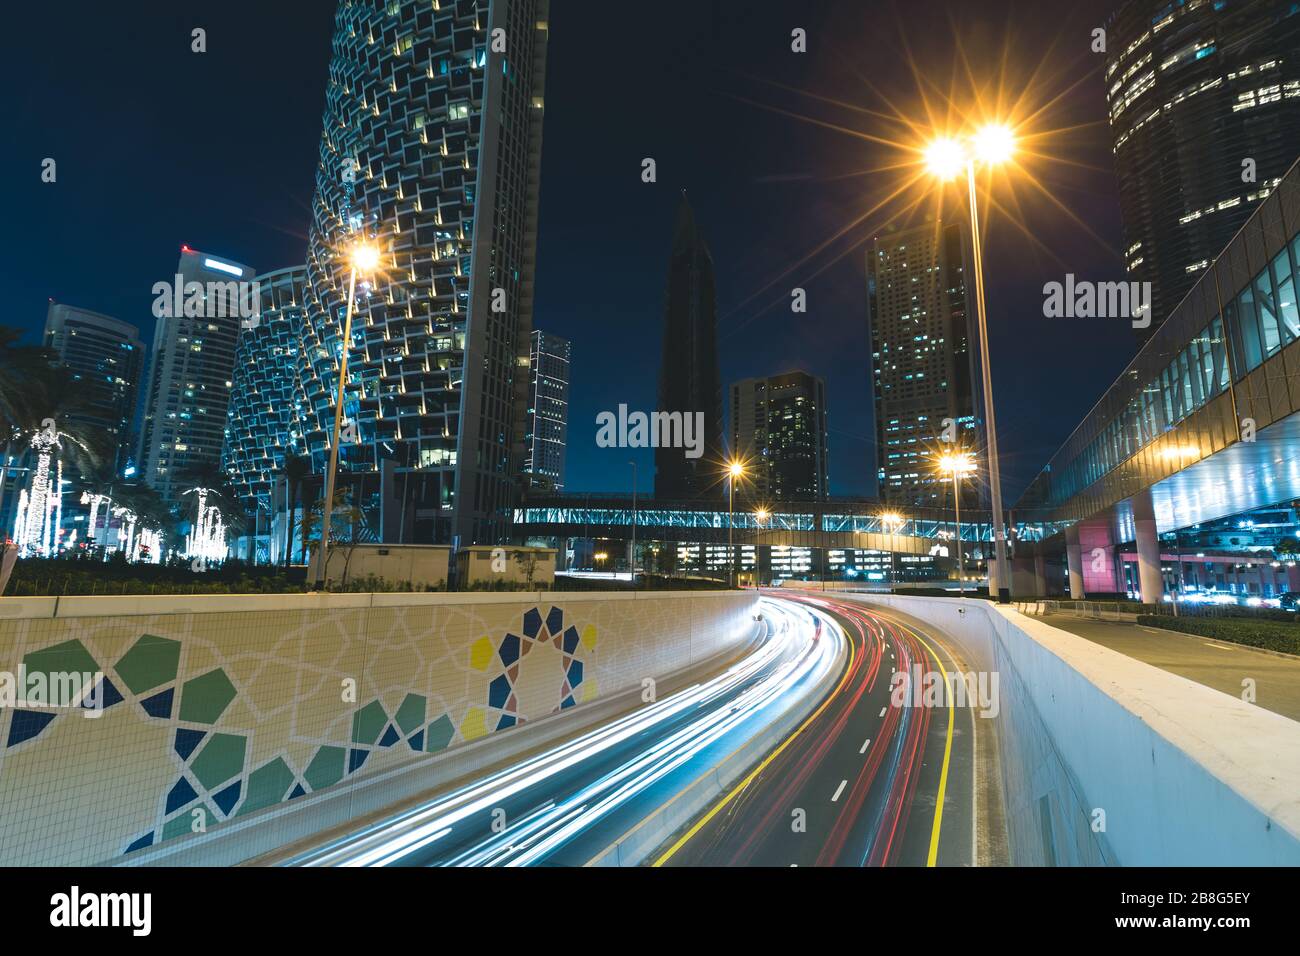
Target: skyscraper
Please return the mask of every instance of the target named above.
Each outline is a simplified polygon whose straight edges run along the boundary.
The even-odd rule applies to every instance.
[[[360,236],[370,237],[383,250],[377,275],[358,287],[344,409],[350,427],[339,450],[343,485],[359,493],[363,510],[381,512],[391,505],[389,488],[407,497],[395,509],[414,525],[408,542],[492,543],[505,540],[523,461],[547,35],[547,0],[344,2],[337,9],[307,263],[307,315],[302,357],[305,404],[304,437],[318,475],[325,471],[332,434],[349,274],[346,251]],[[403,474],[396,482],[383,479],[389,468]]]
[[[938,455],[954,446],[974,452],[982,445],[982,426],[974,350],[970,343],[976,340],[965,284],[966,236],[963,225],[934,222],[877,237],[867,255],[868,321],[872,346],[877,445],[878,494],[888,504],[940,506],[948,489],[934,467]],[[953,443],[945,443],[945,425]]]
[[[813,501],[828,495],[827,417],[824,381],[801,370],[765,378],[750,378],[734,383],[731,388],[731,446],[733,453],[745,461],[755,496],[761,498]]]
[[[530,365],[531,372],[525,434],[524,472],[558,491],[563,489],[567,433],[571,346],[568,340],[534,329],[531,334]]]
[[[275,511],[269,499],[275,480],[283,467],[286,455],[303,453],[299,352],[304,320],[305,267],[299,266],[257,276],[261,305],[254,319],[244,324],[237,344],[222,458],[222,465],[241,504],[249,514],[261,504]]]
[[[684,418],[702,413],[704,426],[701,457],[687,457],[685,448],[658,446],[655,451],[655,497],[667,499],[689,499],[726,493],[722,477],[722,399],[717,349],[715,287],[712,257],[696,225],[693,211],[683,191],[677,212],[665,298],[665,317],[659,387],[659,410],[670,414],[681,413]]]
[[[1107,23],[1106,89],[1123,220],[1126,267],[1133,280],[1151,283],[1152,322],[1136,332],[1145,343],[1300,154],[1300,7],[1289,0],[1219,0],[1199,2],[1130,0]]]
[[[154,286],[155,329],[137,458],[141,476],[170,504],[187,488],[187,477],[220,467],[236,346],[242,322],[258,308],[253,268],[183,246],[175,278]]]
[[[85,405],[74,417],[94,429],[102,431],[110,437],[115,450],[114,471],[125,464],[145,360],[144,347],[138,327],[108,316],[52,301],[48,307],[44,335],[44,345],[57,353],[60,363],[68,370]]]

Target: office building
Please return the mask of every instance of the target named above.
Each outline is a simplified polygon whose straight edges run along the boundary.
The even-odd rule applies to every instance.
[[[112,449],[114,470],[121,470],[131,453],[130,438],[145,360],[145,349],[136,326],[102,314],[51,301],[48,308],[44,332],[44,345],[57,354],[60,364],[68,370],[75,388],[84,405],[72,416],[90,429],[105,434]]]
[[[307,317],[303,348],[304,436],[316,473],[323,476],[329,457],[343,344],[341,338],[350,275],[347,249],[364,238],[382,249],[378,270],[358,283],[343,413],[355,438],[338,449],[344,483],[367,513],[383,514],[377,536],[419,543],[497,543],[507,540],[523,464],[548,22],[546,0],[422,3],[395,0],[383,3],[341,3],[337,10],[307,262]]]
[[[748,491],[758,500],[779,499],[806,501],[822,499],[828,495],[827,416],[824,381],[801,370],[764,378],[750,378],[734,383],[731,388],[731,448],[734,454],[746,463]]]
[[[682,500],[725,494],[722,439],[722,398],[718,360],[715,283],[712,257],[695,221],[693,211],[683,192],[678,206],[665,297],[665,316],[659,388],[658,410],[670,414],[680,413],[684,421],[695,421],[702,414],[703,436],[695,436],[700,456],[690,458],[680,443],[664,443],[655,449],[655,497]]]
[[[1130,0],[1107,23],[1106,93],[1123,217],[1125,262],[1131,280],[1151,283],[1151,324],[1137,332],[1141,344],[1152,336],[1300,154],[1300,7],[1289,0],[1200,0]]]
[[[194,477],[209,474],[220,468],[236,347],[242,325],[256,314],[259,300],[253,267],[183,246],[175,276],[154,286],[155,327],[136,462],[142,478],[170,504],[193,485]]]
[[[894,505],[940,507],[952,499],[946,481],[936,468],[939,456],[956,448],[978,454],[982,449],[982,403],[978,401],[973,308],[969,306],[965,284],[967,243],[964,226],[954,223],[934,222],[877,237],[867,257],[869,327],[872,349],[876,426],[878,494],[883,501]],[[967,482],[967,491],[974,505],[976,482]]]
[[[529,395],[526,415],[524,471],[539,486],[556,491],[563,491],[567,433],[571,346],[568,340],[534,329],[531,334]]]

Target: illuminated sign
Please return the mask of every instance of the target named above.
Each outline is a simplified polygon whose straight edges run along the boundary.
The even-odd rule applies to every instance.
[[[203,263],[204,267],[216,271],[222,272],[236,276],[242,276],[243,270],[235,266],[210,258],[205,258]]]

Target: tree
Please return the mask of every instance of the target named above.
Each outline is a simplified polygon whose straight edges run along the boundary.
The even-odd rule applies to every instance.
[[[533,583],[538,564],[538,553],[533,549],[515,550],[513,557],[518,562],[525,577],[528,591],[533,589]]]
[[[0,374],[0,410],[9,428],[4,462],[0,466],[0,489],[7,477],[8,463],[16,448],[28,453],[32,460],[25,525],[18,536],[20,549],[30,552],[43,552],[45,547],[46,517],[52,496],[58,493],[59,462],[67,461],[80,474],[91,473],[112,456],[111,438],[104,430],[78,414],[86,410],[85,391],[76,388],[74,379],[66,369],[13,361],[14,348],[10,347],[9,368]]]
[[[288,512],[286,521],[284,565],[287,570],[291,563],[292,541],[297,505],[304,481],[311,474],[312,466],[310,455],[286,455],[282,470],[287,482],[289,494]],[[306,538],[304,521],[304,554],[306,553]]]
[[[345,550],[345,560],[341,586],[346,586],[348,571],[353,552],[360,540],[358,532],[366,523],[364,513],[353,501],[348,489],[339,488],[335,490],[334,503],[331,513],[330,551],[326,559],[326,565],[319,573],[328,582],[328,565],[337,549]],[[318,499],[304,523],[304,541],[310,536],[320,534],[323,524],[322,499]],[[341,530],[345,521],[348,529],[346,538]]]

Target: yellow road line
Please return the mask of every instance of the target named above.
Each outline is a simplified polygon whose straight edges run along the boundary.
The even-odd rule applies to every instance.
[[[807,728],[813,721],[817,719],[839,694],[852,673],[854,662],[858,649],[850,637],[850,656],[844,674],[834,690],[810,716],[775,750],[766,758],[704,816],[699,820],[678,840],[653,862],[652,867],[660,867],[674,855],[680,848],[697,834],[709,821],[741,792]],[[865,651],[866,638],[864,637],[863,647]]]
[[[937,654],[928,642],[915,629],[896,619],[885,617],[917,638],[931,655],[939,671],[944,677],[944,682],[948,692],[949,714],[945,748],[930,842],[926,866],[932,867],[936,866],[938,849],[941,830],[943,807],[949,770],[955,717],[955,698],[950,679]]]

